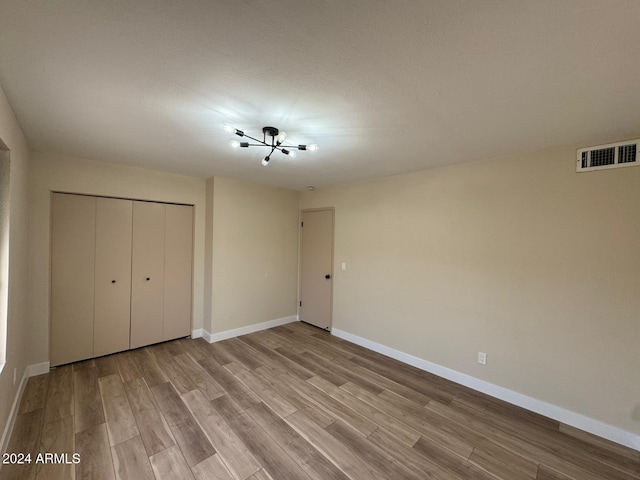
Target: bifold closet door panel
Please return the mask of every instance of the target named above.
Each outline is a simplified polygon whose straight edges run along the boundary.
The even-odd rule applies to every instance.
[[[131,330],[130,347],[134,348],[159,342],[163,340],[164,260],[165,204],[147,202],[133,201],[132,283],[131,288]]]
[[[94,316],[94,274],[96,198],[76,195],[53,193],[52,197],[51,218],[52,223],[51,236],[51,326],[50,331],[51,365],[55,366],[93,357]]]
[[[193,214],[193,207],[181,205],[166,205],[165,240],[164,308],[163,341],[190,335],[191,331],[192,278]]]
[[[109,198],[98,198],[96,210],[95,298],[94,331],[94,356],[101,356],[129,349],[130,341],[131,258],[132,236],[132,201]]]

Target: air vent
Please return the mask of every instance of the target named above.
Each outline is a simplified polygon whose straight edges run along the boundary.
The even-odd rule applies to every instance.
[[[577,153],[577,172],[632,166],[640,164],[640,160],[637,153],[640,140],[634,140],[632,141],[622,142],[579,149]]]

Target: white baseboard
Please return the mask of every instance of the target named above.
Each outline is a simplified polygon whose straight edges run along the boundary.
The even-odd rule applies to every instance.
[[[22,396],[29,378],[36,375],[44,374],[49,372],[49,362],[43,362],[43,363],[32,365],[26,367],[15,396],[14,401],[7,420],[0,442],[0,453],[5,454],[17,416]]]
[[[333,335],[436,375],[468,387],[475,390],[566,424],[633,449],[640,451],[640,436],[633,433],[563,408],[525,395],[428,361],[358,336],[342,330],[334,328],[330,331]]]
[[[264,322],[247,326],[212,334],[203,329],[201,335],[206,340],[210,343],[212,343],[255,332],[298,321],[298,315],[293,315],[291,316],[285,317]]]
[[[203,337],[203,333],[206,331],[203,329],[195,329],[197,330],[192,330],[191,338],[194,339]],[[208,335],[208,332],[207,333]]]
[[[45,362],[41,363],[28,366],[27,369],[28,377],[49,373],[50,369],[50,362]]]

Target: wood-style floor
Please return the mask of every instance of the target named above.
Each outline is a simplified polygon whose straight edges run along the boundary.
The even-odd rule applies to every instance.
[[[597,438],[504,403],[341,340],[306,324],[296,323],[208,345],[204,340],[183,339],[54,369],[48,374],[29,379],[7,452],[19,452],[68,454],[69,464],[4,465],[0,472],[0,479],[158,479],[224,479],[279,480],[382,479],[627,480],[640,479],[640,453]],[[72,453],[80,454],[80,463],[73,465]]]

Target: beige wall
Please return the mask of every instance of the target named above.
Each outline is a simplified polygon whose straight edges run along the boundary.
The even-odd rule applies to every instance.
[[[206,206],[205,237],[204,272],[205,277],[204,282],[204,297],[203,320],[203,327],[207,332],[211,332],[212,305],[213,293],[213,197],[214,177],[206,179]]]
[[[30,363],[49,361],[49,303],[50,191],[58,191],[167,202],[195,204],[193,309],[193,329],[202,328],[204,289],[204,259],[205,199],[206,183],[205,179],[167,173],[108,163],[98,162],[61,155],[41,152],[32,152],[32,172],[29,192],[31,205],[29,246],[30,250],[30,341],[33,346],[33,353]]]
[[[29,147],[18,124],[2,88],[0,86],[0,143],[5,145],[9,150],[10,168],[10,222],[9,277],[6,364],[0,375],[0,436],[4,430],[9,413],[26,367],[29,363],[30,349],[29,333],[27,329],[28,305],[32,298],[28,296],[28,253],[27,249],[28,219],[28,201]],[[17,383],[13,385],[13,374],[15,368],[17,375]]]
[[[297,285],[298,209],[299,192],[219,177],[215,177],[212,187],[213,199],[213,251],[212,312],[210,333],[215,333],[289,316],[296,315]]]
[[[335,206],[334,327],[455,370],[633,432],[640,433],[640,195],[640,167],[576,174],[575,169],[575,148],[564,148],[426,171],[420,173],[302,193],[300,208]],[[488,364],[484,367],[475,362],[478,350],[488,353]],[[347,262],[347,271],[338,269],[342,261]]]

